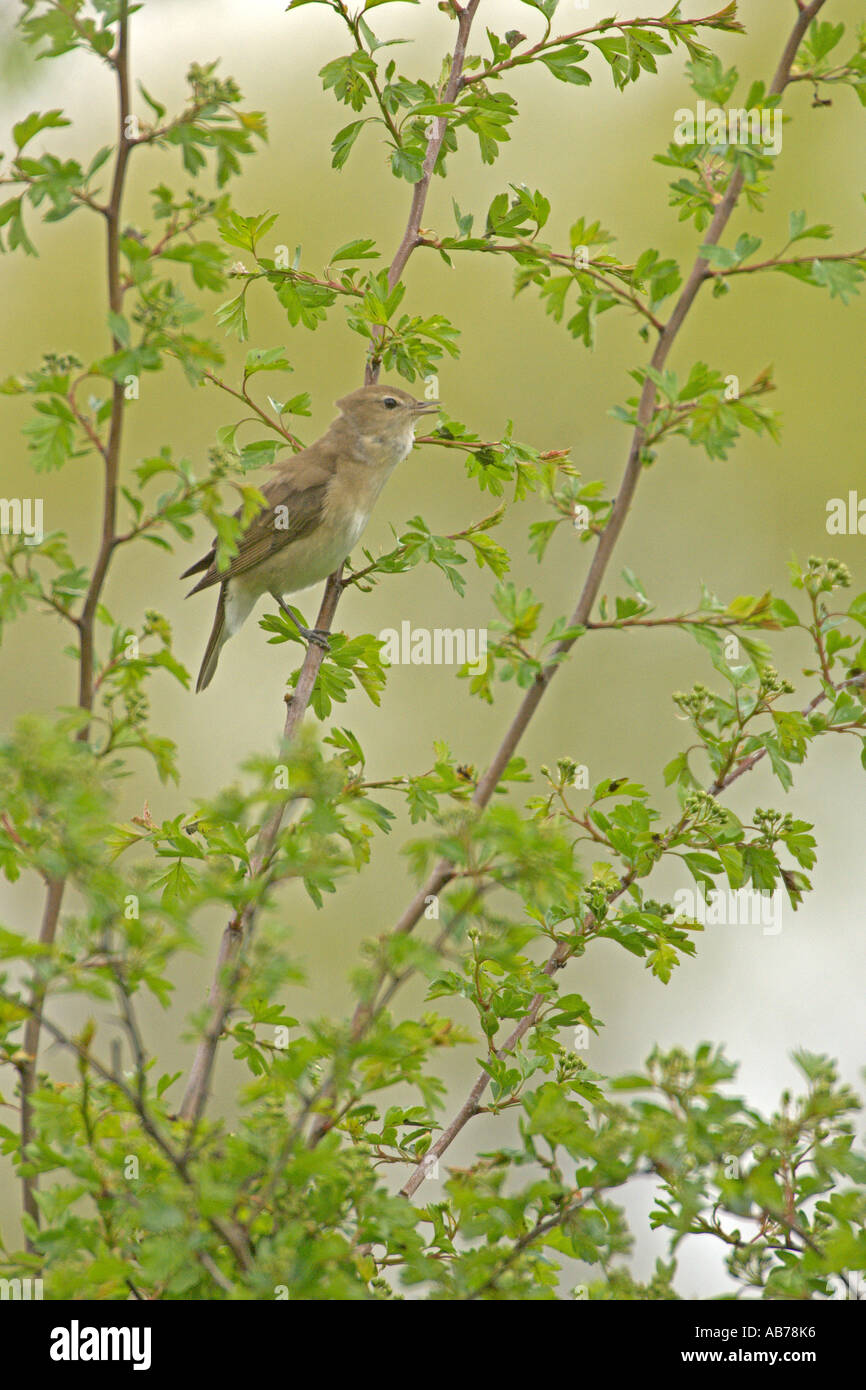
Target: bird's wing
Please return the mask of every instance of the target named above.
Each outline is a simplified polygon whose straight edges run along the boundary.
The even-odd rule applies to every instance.
[[[238,551],[226,569],[218,570],[215,563],[216,547],[184,573],[182,578],[205,570],[203,575],[190,594],[230,579],[249,570],[290,543],[310,533],[320,523],[329,485],[334,475],[334,469],[327,461],[299,456],[283,467],[279,476],[269,481],[260,489],[268,502],[252,520],[240,540]],[[286,508],[278,513],[276,508]]]

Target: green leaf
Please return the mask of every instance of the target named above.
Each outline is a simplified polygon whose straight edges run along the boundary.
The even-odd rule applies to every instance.
[[[165,116],[167,108],[160,103],[148,92],[143,83],[139,80],[137,84],[138,89],[153,112],[158,123]]]
[[[817,239],[829,239],[833,233],[833,228],[828,224],[815,224],[809,227],[806,226],[806,211],[792,211],[789,215],[789,242],[793,243],[799,240],[810,238]]]
[[[44,471],[60,468],[73,453],[75,441],[75,418],[66,403],[56,397],[47,402],[38,402],[35,407],[38,416],[24,424],[22,432],[29,438],[28,447],[31,453],[36,471]]]
[[[403,178],[411,184],[417,184],[423,176],[423,150],[401,147],[392,149],[391,158],[391,169],[395,176]]]
[[[284,447],[278,440],[267,439],[246,444],[240,451],[241,463],[245,470],[252,470],[272,465],[280,448]]]
[[[218,223],[221,238],[228,244],[255,253],[257,241],[276,223],[278,215],[265,213],[244,217],[232,209],[227,217]]]
[[[814,63],[820,65],[822,60],[838,45],[844,34],[845,26],[841,23],[835,25],[830,22],[821,22],[817,20],[810,26],[804,48]]]
[[[129,348],[131,340],[130,326],[128,320],[120,313],[109,311],[107,317],[107,321],[113,337],[125,348]]]
[[[828,261],[814,260],[812,267],[812,279],[814,283],[825,287],[829,290],[831,298],[839,297],[843,304],[848,304],[854,296],[859,294],[859,285],[864,278],[864,272],[858,264],[842,261]]]
[[[270,349],[251,349],[247,354],[243,375],[247,378],[261,371],[294,371],[293,367],[285,356],[285,350],[282,346]]]
[[[8,250],[12,251],[20,246],[27,255],[37,255],[36,248],[28,236],[22,218],[23,194],[0,205],[0,228],[8,226],[7,238],[8,242]],[[0,241],[0,251],[7,249]]]
[[[223,270],[227,258],[225,252],[214,243],[203,241],[170,247],[160,253],[161,259],[169,260],[188,265],[192,272],[194,283],[200,288],[218,291],[222,289],[225,282]]]
[[[339,170],[344,166],[357,139],[367,120],[362,119],[350,123],[337,132],[331,144],[332,158],[332,167]]]
[[[325,90],[333,89],[338,100],[359,112],[372,94],[368,78],[376,73],[376,61],[366,52],[357,51],[348,55],[339,57],[327,63],[319,72]]]
[[[55,109],[42,113],[34,112],[13,126],[13,135],[19,152],[40,131],[47,128],[65,127],[71,125],[71,121],[64,117],[59,109]]]
[[[227,334],[237,337],[239,341],[244,342],[249,336],[248,323],[245,308],[245,288],[237,296],[224,304],[216,312],[216,319],[225,329]]]
[[[523,3],[541,12],[548,21],[551,21],[558,7],[559,0],[522,0]]]
[[[342,261],[346,262],[378,258],[379,253],[374,250],[375,242],[371,239],[357,239],[340,246],[329,258],[329,264],[335,264]]]
[[[578,65],[587,55],[588,50],[579,43],[565,45],[550,52],[542,52],[539,56],[540,60],[557,79],[574,85],[590,85],[592,80],[590,73]]]

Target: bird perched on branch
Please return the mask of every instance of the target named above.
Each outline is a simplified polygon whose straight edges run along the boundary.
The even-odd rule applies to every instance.
[[[416,423],[420,416],[438,411],[439,401],[419,401],[400,388],[375,384],[358,389],[336,403],[340,413],[320,439],[296,455],[275,465],[277,474],[260,489],[267,500],[239,540],[238,552],[222,572],[216,568],[216,545],[180,577],[204,573],[190,594],[219,584],[216,615],[195,688],[199,692],[211,683],[223,644],[237,632],[262,594],[270,594],[306,639],[327,647],[327,634],[302,627],[283,599],[321,581],[340,567],[363,533],[374,505],[391,472],[411,451]]]

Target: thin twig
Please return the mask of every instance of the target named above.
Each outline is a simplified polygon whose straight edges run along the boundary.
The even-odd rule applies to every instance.
[[[239,977],[243,955],[256,923],[257,907],[251,902],[225,927],[209,999],[209,1015],[204,1034],[200,1039],[181,1105],[181,1115],[190,1122],[189,1141],[191,1145],[208,1096],[217,1047],[229,1013]],[[438,119],[435,133],[428,143],[421,179],[414,187],[407,226],[389,269],[389,286],[395,287],[409,258],[418,243],[423,212],[432,175],[445,133],[445,119]],[[304,717],[325,654],[317,644],[309,644],[294,693],[288,697],[283,737],[286,744],[292,741]],[[470,29],[480,0],[470,0],[459,17],[458,33],[444,100],[453,101],[462,70]],[[282,822],[285,807],[280,807],[262,828],[250,866],[250,877],[255,877],[271,857]],[[342,590],[342,565],[327,581],[316,625],[319,631],[330,631]],[[374,366],[375,344],[371,342],[371,358],[368,363],[367,381],[374,382],[379,368]]]
[[[297,452],[302,446],[299,440],[278,421],[273,418],[252,400],[245,387],[241,392],[230,386],[209,369],[205,369],[204,374],[205,379],[242,402],[251,409],[258,418],[269,428],[283,437]]]
[[[548,31],[540,42],[508,58],[484,67],[476,72],[468,73],[463,77],[461,86],[466,87],[475,82],[483,81],[506,70],[526,64],[548,49],[571,43],[596,33],[608,33],[614,29],[624,31],[630,28],[660,28],[668,31],[680,28],[717,27],[712,23],[726,17],[723,10],[699,19],[684,19],[672,21],[658,18],[641,18],[619,21],[615,19],[602,25],[598,24],[550,38]],[[728,27],[730,31],[743,32],[742,25],[735,20]]]
[[[722,279],[737,275],[748,274],[790,266],[807,265],[816,261],[823,262],[852,262],[866,259],[866,247],[856,251],[823,254],[817,253],[796,257],[770,259],[722,269],[706,268],[705,279]]]
[[[78,1042],[48,1019],[41,1017],[40,1025],[58,1044],[74,1053],[82,1064],[93,1071],[105,1082],[114,1087],[122,1094],[138,1117],[145,1131],[160,1150],[185,1184],[198,1196],[194,1179],[190,1172],[186,1154],[179,1152],[162,1131],[139,1094],[130,1088],[123,1079],[95,1058],[89,1048]],[[233,1252],[242,1270],[249,1267],[251,1256],[243,1231],[215,1216],[205,1216],[208,1223]],[[32,1018],[36,1015],[32,1007],[0,988],[0,1000],[16,1008],[24,1008]]]
[[[79,635],[79,706],[90,713],[94,699],[94,631],[96,614],[115,544],[119,460],[124,410],[124,389],[122,383],[114,382],[112,409],[107,445],[97,444],[104,461],[104,492],[101,542],[81,613],[75,620]],[[119,250],[120,214],[130,146],[126,136],[126,119],[129,113],[128,0],[119,0],[117,48],[108,59],[115,72],[118,92],[117,146],[110,200],[105,212],[107,237],[106,256],[109,308],[119,313],[122,299]],[[30,1098],[36,1082],[39,1042],[45,996],[45,984],[37,979],[30,996],[30,1012],[24,1038],[25,1060],[20,1070],[21,1116],[21,1150],[24,1155],[32,1137],[32,1112]],[[65,888],[65,879],[50,882],[44,907],[38,943],[47,949],[54,944]],[[39,1212],[35,1197],[36,1175],[23,1177],[23,1208],[38,1224]],[[83,742],[89,738],[89,725],[82,726],[76,737]],[[112,336],[113,352],[120,351],[120,341]]]

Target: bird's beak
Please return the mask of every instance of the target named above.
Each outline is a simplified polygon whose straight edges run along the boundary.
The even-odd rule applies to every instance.
[[[441,409],[441,403],[437,400],[430,401],[415,401],[412,412],[416,415],[422,415],[436,413]]]

